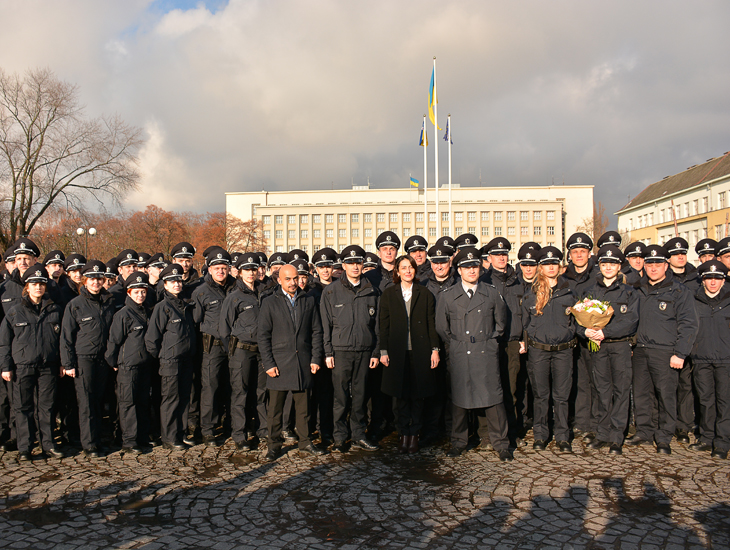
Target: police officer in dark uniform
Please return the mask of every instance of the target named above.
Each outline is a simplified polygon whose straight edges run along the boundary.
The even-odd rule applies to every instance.
[[[117,258],[118,277],[115,283],[108,291],[114,296],[116,310],[119,310],[125,306],[127,295],[125,286],[125,282],[130,275],[138,270],[139,256],[137,252],[132,249],[125,249],[118,254]]]
[[[590,354],[585,340],[580,340],[574,351],[574,387],[572,393],[575,397],[571,400],[574,404],[573,416],[576,435],[582,435],[586,443],[593,439],[597,425],[597,396],[590,370]],[[593,284],[597,271],[595,259],[590,255],[593,248],[593,241],[587,234],[579,232],[570,236],[566,244],[569,262],[563,276],[569,283],[575,297],[583,295],[585,289]]]
[[[159,371],[161,378],[161,391],[162,399],[160,411],[161,425],[161,437],[165,448],[171,450],[182,450],[186,449],[183,439],[184,429],[189,426],[188,411],[191,389],[194,357],[196,348],[196,326],[193,316],[194,304],[181,298],[185,287],[183,280],[184,269],[181,265],[174,263],[167,266],[160,274],[164,287],[164,298],[157,303],[152,313],[145,337],[145,347],[152,356],[159,359]]]
[[[730,293],[725,282],[729,270],[722,262],[715,260],[707,260],[697,269],[702,285],[695,295],[695,305],[699,320],[699,332],[692,352],[693,366],[693,379],[700,401],[700,438],[688,447],[695,451],[712,451],[712,457],[726,459],[730,448],[730,359],[727,354],[730,347],[730,325],[727,318],[727,312],[730,307]]]
[[[149,439],[150,425],[149,410],[151,358],[145,346],[145,338],[151,310],[147,305],[146,297],[149,287],[149,276],[143,272],[131,272],[124,283],[127,295],[124,307],[116,313],[112,322],[105,358],[108,364],[117,372],[116,381],[116,388],[119,422],[122,440],[122,451],[138,455],[150,446]]]
[[[268,262],[268,258],[266,254],[262,252],[257,252],[254,254],[258,255],[259,260],[259,264],[258,277],[260,281],[264,281],[266,277],[266,271]]]
[[[380,349],[378,344],[379,326],[378,312],[379,290],[369,279],[361,276],[365,251],[357,245],[351,245],[342,250],[343,265],[346,272],[338,281],[326,287],[322,293],[320,309],[324,335],[323,339],[326,367],[332,370],[334,390],[334,451],[346,452],[345,442],[348,436],[347,420],[349,411],[349,429],[354,447],[369,451],[378,450],[378,446],[366,438],[367,417],[366,410],[366,388],[370,371],[378,366]]]
[[[428,244],[426,238],[415,234],[407,239],[404,246],[405,252],[415,260],[418,267],[417,276],[420,281],[426,279],[430,276],[431,269],[427,254]]]
[[[79,414],[79,421],[81,441],[85,454],[92,459],[101,456],[101,430],[104,400],[104,393],[109,367],[104,359],[109,332],[115,310],[113,296],[102,287],[106,265],[98,260],[90,260],[86,265],[82,273],[84,286],[80,289],[80,294],[67,304],[63,318],[61,337],[61,362],[64,374],[74,378]]]
[[[364,259],[363,266],[363,273],[366,273],[375,269],[379,269],[380,262],[379,257],[375,253],[367,252]]]
[[[151,254],[144,252],[139,252],[138,254],[139,260],[137,264],[138,270],[146,272],[148,263],[151,257]]]
[[[691,357],[686,359],[686,367],[680,370],[679,375],[677,402],[677,430],[675,435],[679,443],[690,443],[689,432],[693,429],[695,422],[694,398],[691,373],[692,367]],[[669,266],[676,280],[688,287],[693,295],[697,292],[701,284],[695,266],[687,261],[688,244],[686,240],[680,237],[675,237],[664,244],[668,255]]]
[[[621,281],[620,268],[624,260],[623,254],[615,244],[606,244],[600,248],[597,254],[599,268],[601,273],[578,299],[589,298],[609,302],[614,312],[608,324],[601,329],[595,330],[577,325],[577,334],[584,339],[590,339],[599,344],[599,351],[590,354],[591,368],[598,396],[598,421],[596,438],[586,446],[595,450],[610,445],[609,454],[621,454],[625,430],[628,424],[631,384],[631,348],[632,338],[638,325],[638,301],[636,296],[632,294],[632,288]]]
[[[531,286],[537,274],[537,256],[541,247],[538,243],[532,242],[527,242],[522,245],[518,252],[518,278],[520,282],[525,288],[526,293],[527,287]]]
[[[725,237],[718,242],[716,254],[716,259],[722,262],[730,270],[730,237]]]
[[[448,342],[450,379],[452,400],[452,417],[451,446],[447,456],[456,457],[465,452],[468,441],[468,411],[474,411],[478,418],[482,449],[487,449],[486,441],[490,441],[502,461],[512,461],[513,457],[509,447],[507,418],[503,402],[503,393],[500,381],[498,357],[499,353],[498,340],[506,329],[508,320],[505,303],[494,287],[479,280],[481,265],[480,253],[473,247],[462,247],[454,258],[462,282],[452,286],[441,293],[438,299],[436,315],[436,330],[444,341]]]
[[[679,371],[685,367],[685,360],[690,353],[697,334],[698,321],[692,291],[677,281],[667,263],[668,254],[665,248],[658,245],[652,245],[645,248],[644,267],[648,279],[636,290],[639,303],[640,318],[636,335],[637,343],[632,356],[636,433],[625,443],[633,445],[656,442],[658,453],[671,454],[670,442],[677,426],[677,392]]]
[[[65,260],[65,256],[63,252],[59,250],[54,250],[45,255],[42,263],[48,272],[49,277],[58,283],[59,278],[63,275],[64,271],[63,269]]]
[[[710,260],[714,260],[718,245],[717,240],[706,238],[699,241],[698,242],[695,247],[695,251],[698,256],[700,264],[702,264]]]
[[[380,268],[369,272],[364,276],[370,281],[372,285],[378,289],[380,293],[393,284],[393,276],[392,272],[401,242],[398,236],[393,231],[384,231],[376,239],[376,246],[380,260]],[[363,251],[363,260],[365,254]]]
[[[552,388],[554,432],[556,444],[560,452],[572,452],[568,421],[570,392],[572,384],[573,370],[572,351],[575,346],[575,323],[569,310],[577,301],[567,279],[559,275],[563,253],[554,246],[542,247],[538,254],[538,271],[535,282],[524,297],[522,302],[523,340],[520,350],[528,353],[528,372],[533,393],[534,423],[534,437],[533,450],[544,451],[549,439],[548,413]]]
[[[526,373],[521,371],[520,342],[522,335],[521,304],[524,293],[524,287],[519,281],[515,270],[508,262],[508,256],[511,246],[508,240],[498,236],[480,249],[482,258],[486,255],[490,264],[489,269],[482,274],[481,279],[495,287],[504,300],[507,310],[507,324],[500,340],[499,356],[502,387],[508,395],[504,402],[510,430],[510,440],[518,447],[524,446],[521,436],[523,429],[521,408],[518,404],[518,394],[524,394],[524,380]]]
[[[456,252],[462,248],[467,247],[473,247],[475,248],[479,241],[477,237],[470,233],[466,233],[459,235],[455,240],[454,238],[453,246]]]
[[[11,275],[15,268],[15,247],[11,244],[6,250],[3,256],[4,267],[1,273],[0,283],[6,280]]]
[[[107,261],[105,265],[106,267],[104,282],[104,288],[110,291],[118,283],[119,279],[119,269],[118,265],[119,261],[118,258],[114,257]],[[115,296],[115,304],[117,299]]]
[[[190,301],[193,291],[204,282],[198,272],[193,266],[193,260],[196,250],[194,246],[188,242],[181,242],[172,247],[170,254],[173,262],[178,264],[184,271],[182,280],[183,284],[183,289],[180,294],[180,298],[187,301]]]
[[[46,295],[46,285],[49,279],[46,269],[41,266],[33,266],[25,271],[22,278],[26,294],[5,316],[0,327],[0,367],[4,383],[12,383],[14,416],[20,460],[30,460],[33,444],[36,439],[36,430],[43,453],[61,459],[65,454],[56,448],[53,439],[52,411],[60,363],[59,342],[62,309]]]
[[[624,255],[626,259],[626,263],[622,268],[621,273],[626,276],[626,283],[631,286],[637,286],[645,280],[644,269],[644,255],[645,245],[640,242],[635,242],[628,245],[624,250]]]
[[[202,334],[203,356],[201,368],[201,428],[204,444],[214,446],[221,444],[213,433],[221,418],[221,405],[225,403],[228,357],[227,342],[220,337],[220,322],[222,306],[226,296],[236,288],[236,280],[229,275],[230,253],[219,247],[209,251],[207,258],[208,273],[204,276],[204,282],[193,291],[191,300],[194,305],[194,319]]]
[[[612,246],[620,247],[622,240],[622,238],[618,232],[614,231],[607,231],[600,236],[596,241],[596,245],[599,249],[606,245],[614,245]]]
[[[257,343],[258,319],[261,302],[266,295],[263,291],[264,283],[258,279],[259,259],[255,253],[240,253],[237,267],[239,275],[235,289],[228,294],[223,302],[220,318],[220,336],[222,341],[228,341],[229,367],[231,390],[231,433],[236,449],[240,451],[250,451],[253,447],[248,438],[249,433],[255,434],[261,439],[267,436],[267,409],[265,372],[261,368],[261,358]],[[254,402],[254,407],[249,406],[248,402]]]
[[[282,266],[287,264],[288,254],[276,252],[269,257],[267,265],[269,274],[265,280],[264,278],[265,290],[273,292],[278,287],[278,271]]]

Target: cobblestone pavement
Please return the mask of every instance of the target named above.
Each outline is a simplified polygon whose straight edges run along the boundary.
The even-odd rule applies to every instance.
[[[576,441],[574,455],[532,451],[531,446],[517,450],[513,464],[501,464],[494,453],[472,451],[456,459],[446,457],[440,446],[413,456],[395,455],[395,436],[390,436],[379,453],[354,452],[302,460],[294,448],[271,465],[260,462],[262,451],[236,455],[230,442],[218,449],[199,446],[183,451],[156,450],[138,457],[115,452],[102,459],[88,459],[83,456],[18,463],[16,452],[0,456],[0,548],[202,548],[217,550],[236,548],[586,548],[730,548],[730,461],[711,459],[708,453],[695,453],[674,442],[672,456],[657,455],[651,447],[625,448],[623,457],[609,457],[604,450],[589,451]]]

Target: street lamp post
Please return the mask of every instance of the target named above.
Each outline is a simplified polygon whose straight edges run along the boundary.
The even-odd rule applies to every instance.
[[[92,227],[87,230],[84,228],[79,227],[76,231],[79,236],[85,235],[85,255],[88,261],[88,235],[92,236],[92,237],[96,235],[97,231],[96,229]]]

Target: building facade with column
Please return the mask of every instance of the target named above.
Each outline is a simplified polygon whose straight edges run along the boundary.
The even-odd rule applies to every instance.
[[[428,189],[428,216],[423,201],[423,190],[412,188],[376,189],[369,186],[355,186],[351,189],[243,192],[226,192],[226,212],[243,220],[256,219],[261,221],[269,253],[299,248],[310,254],[323,247],[330,247],[338,251],[348,244],[358,244],[368,251],[375,251],[375,238],[383,231],[392,230],[404,241],[411,235],[424,235],[431,244],[440,236],[453,234],[474,233],[483,244],[498,236],[508,239],[512,244],[511,260],[516,259],[516,253],[522,243],[530,241],[562,247],[566,239],[593,209],[593,186],[467,187],[453,186],[451,213],[448,208],[448,189],[441,188],[437,215],[434,189]]]
[[[647,187],[624,207],[617,212],[619,232],[629,234],[629,242],[641,241],[647,244],[655,243],[662,245],[675,236],[683,237],[690,245],[688,257],[691,262],[698,260],[694,248],[699,240],[710,237],[718,241],[728,235],[730,216],[730,151],[720,157],[712,158],[701,164],[690,167],[684,171],[664,178]]]

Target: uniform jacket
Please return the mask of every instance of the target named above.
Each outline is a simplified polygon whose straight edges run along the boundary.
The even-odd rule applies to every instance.
[[[501,295],[507,307],[507,313],[508,317],[507,328],[502,338],[506,341],[513,341],[520,340],[522,333],[522,319],[521,304],[523,296],[525,292],[523,284],[519,280],[513,267],[508,264],[505,272],[501,272],[491,267],[480,277],[486,282],[494,286]]]
[[[498,355],[498,339],[503,335],[507,325],[507,311],[503,299],[494,287],[480,281],[473,296],[470,300],[460,283],[442,292],[438,301],[436,313],[436,331],[447,344],[449,352],[448,371],[450,375],[452,400],[455,405],[467,409],[488,407],[501,403],[503,398],[500,377]]]
[[[626,279],[626,284],[633,287],[638,287],[646,278],[645,274],[636,270],[627,262],[620,272],[625,275]]]
[[[622,283],[617,279],[607,288],[603,281],[603,276],[599,273],[593,284],[584,289],[583,294],[578,299],[589,297],[602,301],[608,301],[612,306],[614,313],[609,322],[602,330],[605,339],[617,339],[631,336],[635,334],[639,321],[638,299],[629,285]],[[576,330],[578,335],[584,338],[586,329],[576,323]]]
[[[283,290],[279,289],[262,302],[259,317],[258,344],[264,372],[276,367],[279,371],[279,377],[266,376],[266,389],[281,391],[298,391],[313,388],[313,376],[310,369],[310,364],[316,364],[321,368],[325,368],[322,344],[323,332],[320,317],[314,298],[298,290],[295,300],[296,308],[296,324],[292,319],[288,299],[284,294]]]
[[[65,307],[68,303],[79,295],[78,285],[64,273],[59,278],[58,283],[60,294],[60,300],[57,305],[61,306],[65,311]]]
[[[430,271],[427,278],[423,279],[419,278],[419,283],[427,288],[433,294],[437,302],[441,292],[460,282],[460,278],[454,267],[452,267],[446,279],[441,282],[437,280],[433,270]]]
[[[379,357],[379,319],[378,314],[379,292],[366,277],[361,277],[360,284],[353,288],[345,274],[341,279],[329,285],[324,289],[320,303],[320,312],[324,334],[324,349],[326,358],[333,356],[335,350],[348,351],[367,351],[372,353],[372,357]]]
[[[373,269],[364,274],[363,273],[363,278],[367,278],[375,288],[377,288],[380,294],[389,287],[394,285],[392,271],[390,271],[381,266]],[[341,278],[347,278],[344,273]]]
[[[417,278],[420,280],[427,279],[432,273],[431,262],[427,259],[424,263],[417,267]]]
[[[145,337],[145,345],[148,352],[155,358],[159,358],[161,362],[170,362],[195,353],[196,344],[195,323],[193,317],[193,305],[165,291],[164,299],[157,304],[153,310]]]
[[[16,268],[13,272],[0,286],[0,302],[2,305],[3,314],[7,314],[12,308],[20,303],[24,286],[22,282],[19,270]],[[55,281],[49,279],[47,283],[46,292],[44,299],[49,299],[58,304],[62,301],[59,287]]]
[[[204,282],[195,289],[192,294],[191,300],[194,305],[193,312],[195,323],[199,325],[199,329],[202,333],[210,335],[220,340],[220,322],[223,303],[228,294],[236,289],[236,279],[228,275],[226,280],[222,285],[215,282],[209,273],[204,277]]]
[[[715,298],[711,298],[707,295],[703,286],[700,287],[695,295],[695,306],[699,321],[699,331],[691,355],[694,363],[711,363],[717,365],[723,365],[730,364],[730,309],[730,292],[726,283]]]
[[[115,309],[118,311],[125,307],[127,295],[126,291],[124,287],[124,282],[121,276],[117,276],[117,282],[108,289],[108,292],[112,295],[114,299]]]
[[[125,306],[114,315],[105,357],[108,364],[115,368],[130,368],[143,365],[151,359],[145,345],[145,337],[151,312],[144,303],[139,305],[127,295]]]
[[[669,267],[666,278],[661,282],[655,285],[651,285],[647,282],[641,285],[636,291],[638,296],[640,316],[637,332],[637,346],[660,349],[669,350],[680,359],[684,359],[690,354],[697,335],[698,320],[695,308],[695,300],[690,290],[675,279]]]
[[[63,318],[61,337],[61,357],[62,365],[67,368],[75,368],[77,364],[77,356],[92,356],[101,355],[105,352],[110,328],[115,311],[113,297],[104,289],[97,295],[93,295],[83,286],[79,295],[67,304]]]
[[[595,257],[591,256],[588,261],[587,267],[583,272],[579,273],[577,272],[573,263],[569,263],[565,271],[562,275],[568,282],[572,291],[575,296],[580,296],[587,287],[592,285],[595,278],[600,272]]]
[[[0,325],[0,369],[4,372],[13,371],[16,366],[35,365],[47,365],[58,366],[60,362],[60,338],[62,311],[60,307],[49,299],[43,299],[39,305],[33,304],[28,297],[24,297],[19,304],[10,309]]]
[[[524,296],[522,306],[522,319],[524,332],[533,340],[539,343],[549,345],[555,345],[571,341],[575,337],[576,331],[573,315],[567,310],[578,301],[570,286],[569,281],[563,277],[559,275],[557,284],[553,289],[551,298],[543,309],[542,315],[535,315],[536,297],[531,287],[528,293]]]
[[[409,320],[400,284],[387,288],[380,299],[380,350],[387,351],[389,358],[389,365],[382,370],[382,391],[388,395],[399,398],[423,398],[433,395],[436,390],[435,371],[430,367],[431,351],[439,348],[439,340],[435,327],[435,300],[433,294],[424,286],[413,283],[410,307],[410,333],[411,341],[410,368],[406,371],[406,354],[408,350]],[[404,392],[405,377],[409,377],[409,393]]]
[[[675,279],[689,288],[692,293],[696,293],[701,286],[701,281],[699,280],[697,270],[694,265],[688,262],[685,266],[683,273],[677,273],[673,272]],[[670,266],[667,270],[671,270]]]
[[[260,281],[255,281],[253,290],[249,289],[240,279],[236,284],[236,288],[226,296],[221,309],[219,333],[222,339],[227,339],[231,336],[236,337],[240,343],[257,344],[258,320],[261,303],[266,294],[262,290],[264,284]]]

